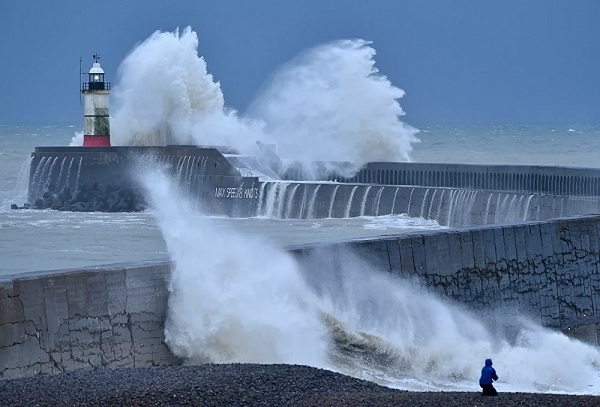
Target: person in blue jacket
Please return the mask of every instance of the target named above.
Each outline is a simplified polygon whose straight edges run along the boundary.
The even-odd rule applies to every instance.
[[[487,396],[497,396],[498,394],[492,383],[496,380],[499,380],[495,370],[492,366],[492,359],[485,359],[485,365],[482,369],[481,377],[479,381],[480,386],[483,390],[482,395]]]

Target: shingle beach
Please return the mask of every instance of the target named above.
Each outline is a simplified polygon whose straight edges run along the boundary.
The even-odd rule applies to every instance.
[[[0,406],[246,406],[279,406],[283,405],[306,406],[553,406],[595,406],[600,404],[600,397],[526,393],[502,393],[497,397],[482,397],[474,388],[474,392],[410,392],[392,389],[330,371],[303,366],[285,365],[226,364],[220,365],[178,366],[129,369],[103,369],[79,371],[57,375],[43,375],[27,378],[0,381]]]

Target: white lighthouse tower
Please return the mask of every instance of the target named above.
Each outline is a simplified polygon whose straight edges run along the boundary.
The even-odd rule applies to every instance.
[[[109,96],[111,92],[110,87],[110,82],[104,82],[104,71],[101,67],[99,61],[100,55],[93,55],[95,61],[89,72],[89,82],[82,82],[81,92],[84,94],[84,136],[83,147],[110,147]]]

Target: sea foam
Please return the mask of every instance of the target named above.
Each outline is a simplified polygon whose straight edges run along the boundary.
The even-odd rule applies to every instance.
[[[257,154],[256,141],[274,145],[278,154],[284,158],[305,161],[349,161],[358,166],[370,161],[408,161],[417,130],[399,120],[404,113],[397,100],[405,94],[375,68],[375,50],[369,43],[361,40],[343,40],[319,46],[305,52],[277,72],[244,115],[227,107],[220,84],[214,81],[203,58],[198,55],[198,36],[189,26],[181,32],[156,32],[133,49],[120,66],[118,83],[114,88],[115,107],[111,125],[113,145],[161,145],[174,144],[223,145],[231,147],[243,154]]]
[[[433,295],[419,280],[400,279],[376,267],[353,251],[341,246],[304,252],[301,263],[282,249],[252,234],[239,232],[230,227],[217,225],[179,198],[165,175],[147,172],[143,181],[151,196],[152,209],[175,265],[171,275],[169,306],[165,335],[168,345],[174,353],[190,362],[235,363],[297,363],[330,369],[390,386],[411,390],[434,390],[477,391],[479,373],[485,358],[493,358],[500,377],[497,387],[502,391],[597,393],[600,388],[600,353],[596,348],[545,328],[507,310],[497,310],[485,317],[466,311],[464,307]]]

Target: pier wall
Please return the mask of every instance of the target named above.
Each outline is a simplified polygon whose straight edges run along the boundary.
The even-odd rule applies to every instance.
[[[106,211],[113,212],[139,210],[144,207],[143,191],[138,176],[157,168],[161,169],[172,178],[178,191],[183,191],[195,202],[202,202],[203,213],[236,216],[251,216],[255,214],[259,185],[258,178],[242,176],[217,148],[203,148],[192,146],[169,146],[165,147],[37,147],[31,156],[28,190],[28,200],[32,208],[71,211]],[[217,198],[223,196],[234,197],[246,198],[227,201]]]
[[[121,147],[99,148],[65,147],[37,147],[31,157],[28,200],[33,208],[84,211],[108,211],[137,210],[144,207],[136,175],[159,165],[171,175],[179,190],[184,191],[207,213],[240,217],[249,217],[259,215],[284,218],[346,217],[403,213],[435,220],[444,225],[460,226],[543,219],[551,217],[600,213],[600,169],[526,166],[400,163],[369,163],[351,178],[334,177],[330,180],[307,181],[301,170],[290,170],[285,173],[286,180],[273,181],[265,177],[251,176],[251,167],[261,167],[261,161],[223,153],[220,149],[188,146],[168,146],[164,147]]]
[[[600,321],[600,216],[587,216],[516,224],[426,232],[397,237],[351,242],[335,250],[327,249],[328,256],[302,256],[307,259],[303,267],[308,270],[316,266],[313,259],[318,259],[321,268],[343,267],[347,251],[360,254],[367,262],[402,278],[408,283],[450,299],[484,315],[494,315],[497,311],[506,310],[526,315],[544,326],[579,333],[587,340],[598,344],[597,325]]]
[[[451,187],[422,187],[363,184],[287,182],[263,182],[260,189],[256,215],[276,219],[302,219],[343,218],[362,216],[380,216],[392,214],[402,214],[436,221],[442,226],[458,227],[507,223],[600,213],[600,199],[588,196],[572,196],[450,188]]]
[[[112,367],[144,367],[177,363],[177,359],[173,356],[165,345],[163,332],[166,315],[168,295],[166,283],[170,268],[170,262],[144,262],[61,272],[35,273],[0,283],[0,378],[24,377],[39,374],[51,374],[88,368]]]
[[[529,315],[546,326],[580,334],[590,341],[597,343],[597,326],[600,309],[600,216],[589,216],[500,226],[456,229],[342,243],[333,245],[289,248],[307,273],[318,267],[319,272],[342,272],[348,260],[345,250],[358,253],[375,267],[405,278],[408,284],[415,284],[453,300],[474,311],[491,314],[504,308]],[[41,373],[49,374],[86,368],[138,367],[181,363],[165,345],[163,333],[168,301],[167,284],[171,263],[158,261],[74,270],[7,276],[0,279],[0,379],[29,376]],[[318,255],[325,248],[326,255]]]
[[[579,196],[600,196],[600,169],[567,167],[516,165],[497,165],[414,163],[385,163],[376,162],[365,165],[354,177],[344,179],[345,182],[372,183],[390,185],[414,185],[434,187],[446,187],[545,194]]]

